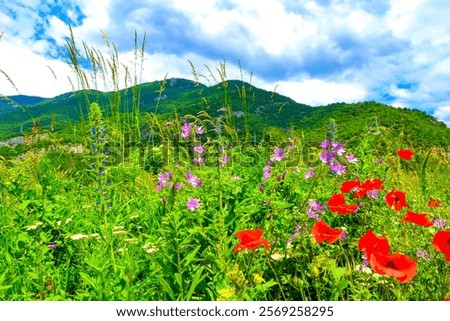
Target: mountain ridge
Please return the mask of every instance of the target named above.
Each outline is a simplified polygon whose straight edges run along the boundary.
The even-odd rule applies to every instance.
[[[69,92],[50,98],[22,95],[12,96],[8,98],[22,104],[23,110],[16,107],[9,101],[0,98],[0,139],[16,135],[23,129],[29,129],[33,125],[32,118],[36,118],[45,126],[55,120],[62,127],[75,123],[87,115],[87,101],[95,101],[105,108],[105,114],[108,115],[108,108],[112,103],[119,102],[119,111],[123,113],[129,112],[138,107],[141,114],[145,112],[170,115],[175,112],[181,116],[189,114],[195,115],[203,109],[214,117],[223,117],[224,97],[228,95],[229,103],[233,108],[234,116],[239,119],[246,111],[251,117],[251,126],[258,129],[266,126],[283,127],[293,126],[317,134],[325,132],[331,118],[347,133],[343,136],[357,135],[369,127],[388,128],[396,132],[406,129],[410,136],[417,135],[416,141],[429,145],[436,144],[444,146],[450,142],[450,129],[442,122],[425,112],[416,109],[396,108],[376,102],[338,103],[314,107],[296,102],[291,98],[269,91],[261,89],[241,80],[234,80],[208,85],[182,78],[172,78],[167,80],[149,82],[123,89],[118,92],[106,92],[95,90]],[[428,143],[426,137],[420,130],[429,132],[430,142]]]

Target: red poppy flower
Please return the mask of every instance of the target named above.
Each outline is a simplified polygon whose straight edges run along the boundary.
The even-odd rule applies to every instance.
[[[312,233],[315,240],[319,243],[321,243],[325,241],[329,243],[333,243],[339,239],[341,238],[343,231],[342,229],[334,229],[329,226],[326,222],[322,221],[318,221],[313,225],[312,229]]]
[[[433,224],[433,222],[427,218],[426,214],[425,213],[421,214],[410,211],[407,211],[406,216],[399,221],[404,222],[410,222],[421,226],[428,227],[432,226]]]
[[[405,193],[394,189],[386,195],[385,199],[390,208],[394,209],[398,211],[402,209],[403,207],[407,207],[408,205],[406,202],[406,197]]]
[[[345,198],[344,194],[335,194],[329,199],[328,204],[328,206],[331,212],[337,212],[341,214],[348,214],[352,213],[358,208],[358,204],[345,204]]]
[[[397,155],[401,158],[405,160],[411,160],[411,159],[414,154],[414,152],[410,150],[404,149],[397,151]]]
[[[359,238],[358,247],[360,251],[365,253],[367,260],[370,260],[372,254],[376,252],[386,255],[389,253],[390,248],[388,240],[385,236],[377,237],[370,228],[364,235]]]
[[[450,263],[450,231],[444,230],[442,230],[435,234],[435,235],[432,243],[436,250],[444,254],[445,254],[445,260]]]
[[[363,183],[362,184],[359,180],[345,181],[341,184],[341,188],[340,189],[342,193],[348,193],[352,191],[354,191],[353,197],[358,198],[364,197],[369,191],[384,189],[384,185],[383,187],[382,182],[380,179],[374,179],[372,180],[367,180]]]
[[[436,207],[436,208],[441,206],[443,204],[439,201],[434,199],[430,199],[427,203],[428,207]]]
[[[386,275],[394,277],[400,282],[403,283],[409,282],[415,275],[417,271],[417,263],[412,259],[407,256],[400,253],[394,253],[389,255],[376,252],[371,255],[370,264],[373,270],[377,273],[381,275]]]
[[[263,245],[267,250],[270,246],[267,240],[263,238],[262,239],[263,231],[259,229],[246,229],[248,230],[243,230],[236,233],[236,236],[242,241],[233,248],[233,253],[239,252],[238,251],[243,249],[252,250],[257,248]]]
[[[361,187],[361,182],[358,180],[353,180],[351,181],[344,181],[341,185],[340,191],[343,193],[348,193],[353,190],[355,189],[359,189],[360,185]]]
[[[450,297],[444,297],[443,301],[450,301]]]

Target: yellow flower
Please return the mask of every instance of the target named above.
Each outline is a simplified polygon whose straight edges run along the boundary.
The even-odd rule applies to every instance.
[[[265,282],[264,278],[259,274],[258,273],[254,273],[253,276],[253,280],[255,284],[261,284]]]
[[[225,301],[229,300],[233,297],[234,293],[235,293],[234,288],[225,288],[218,291],[219,297],[216,299],[219,301]]]

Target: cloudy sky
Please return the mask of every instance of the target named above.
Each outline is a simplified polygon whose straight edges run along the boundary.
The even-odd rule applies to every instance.
[[[213,69],[226,60],[228,79],[240,79],[239,61],[243,72],[243,79],[259,87],[286,95],[299,102],[315,106],[338,102],[354,102],[372,100],[398,107],[417,108],[428,112],[450,125],[450,0],[210,0],[56,0],[50,1],[28,0],[0,0],[0,31],[4,32],[0,44],[0,70],[8,74],[21,94],[51,97],[72,90],[69,80],[73,75],[61,55],[71,24],[76,41],[80,44],[84,42],[100,50],[106,50],[102,32],[116,45],[121,63],[132,66],[135,31],[141,40],[145,32],[147,38],[146,53],[142,76],[143,81],[161,80],[165,75],[193,79],[189,62],[193,63],[199,73],[207,74],[206,65]],[[18,94],[0,73],[0,94],[11,95]]]

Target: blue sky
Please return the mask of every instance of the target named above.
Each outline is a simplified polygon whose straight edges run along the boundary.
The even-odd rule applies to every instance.
[[[141,39],[145,31],[147,35],[146,53],[142,77],[143,81],[161,80],[165,75],[192,79],[190,60],[200,73],[207,73],[205,64],[213,69],[226,60],[228,79],[241,78],[239,67],[240,61],[244,79],[259,87],[286,95],[299,102],[315,106],[338,102],[354,102],[372,100],[399,107],[417,108],[426,111],[450,125],[450,9],[450,0],[317,0],[313,1],[289,0],[64,0],[45,1],[31,0],[0,0],[0,31],[4,31],[0,44],[0,69],[8,74],[22,94],[50,97],[73,90],[68,79],[74,79],[72,73],[59,54],[69,33],[68,23],[72,26],[77,43],[84,42],[106,52],[102,31],[116,44],[121,62],[131,64],[135,30]],[[0,93],[9,95],[18,93],[0,76]]]

